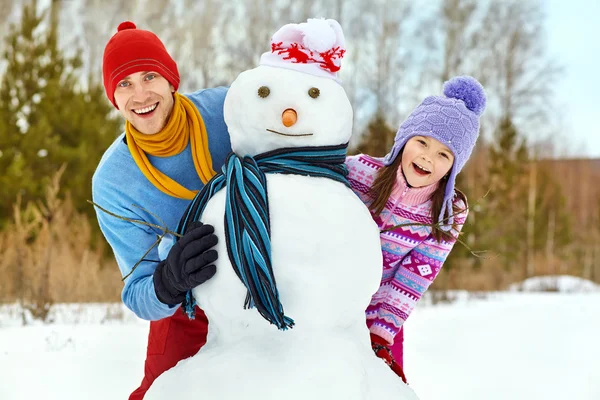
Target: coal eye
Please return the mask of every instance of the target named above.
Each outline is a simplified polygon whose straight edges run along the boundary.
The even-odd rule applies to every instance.
[[[258,94],[261,98],[265,98],[270,95],[270,90],[269,88],[265,86],[261,86],[258,90]]]
[[[309,96],[313,98],[317,98],[320,94],[320,90],[318,88],[312,87],[308,92]]]

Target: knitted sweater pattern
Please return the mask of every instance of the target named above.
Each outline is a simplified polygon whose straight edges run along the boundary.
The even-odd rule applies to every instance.
[[[383,272],[380,287],[373,296],[366,311],[367,323],[371,332],[383,338],[391,344],[417,303],[438,275],[456,240],[437,242],[432,233],[432,219],[431,214],[432,202],[430,198],[435,188],[410,188],[399,172],[396,185],[382,212],[377,216],[371,214],[381,231],[403,224],[425,224],[398,227],[380,234],[383,258]],[[352,189],[367,206],[371,201],[368,192],[374,181],[378,172],[383,166],[383,160],[364,155],[347,157],[346,164],[349,170],[348,178]],[[463,200],[455,197],[452,202],[459,209],[464,211],[455,216],[458,231],[453,231],[454,239],[458,235],[466,219],[468,211]]]

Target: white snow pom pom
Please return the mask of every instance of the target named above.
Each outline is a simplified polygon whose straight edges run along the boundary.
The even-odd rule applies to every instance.
[[[307,49],[321,53],[331,49],[336,43],[336,33],[328,21],[324,19],[308,19],[306,23],[299,24],[299,28],[303,33],[303,44]]]

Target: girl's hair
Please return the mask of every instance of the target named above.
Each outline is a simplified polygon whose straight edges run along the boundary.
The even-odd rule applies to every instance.
[[[383,166],[378,172],[373,184],[368,193],[372,200],[369,208],[377,217],[382,212],[391,194],[396,181],[397,172],[401,165],[402,149],[394,161],[388,166]],[[446,179],[442,179],[438,187],[431,197],[432,202],[431,215],[433,223],[438,221],[443,203],[447,181]],[[443,240],[455,240],[451,233],[441,230],[439,226],[435,226],[432,232],[435,239],[439,242]],[[467,204],[466,196],[459,190],[455,189],[457,196]],[[465,211],[453,204],[452,215]],[[452,231],[457,231],[456,217],[452,227]]]

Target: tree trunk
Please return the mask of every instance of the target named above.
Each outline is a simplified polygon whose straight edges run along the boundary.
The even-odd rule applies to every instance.
[[[554,240],[555,236],[556,216],[556,211],[552,208],[549,213],[548,222],[548,227],[546,245],[546,254],[547,270],[549,273],[554,275],[556,273],[554,263]]]
[[[529,179],[527,225],[527,251],[526,274],[526,278],[533,276],[535,272],[535,250],[534,245],[535,231],[534,233],[535,225],[535,212],[536,190],[536,180],[537,166],[535,161],[533,161],[530,166]]]

